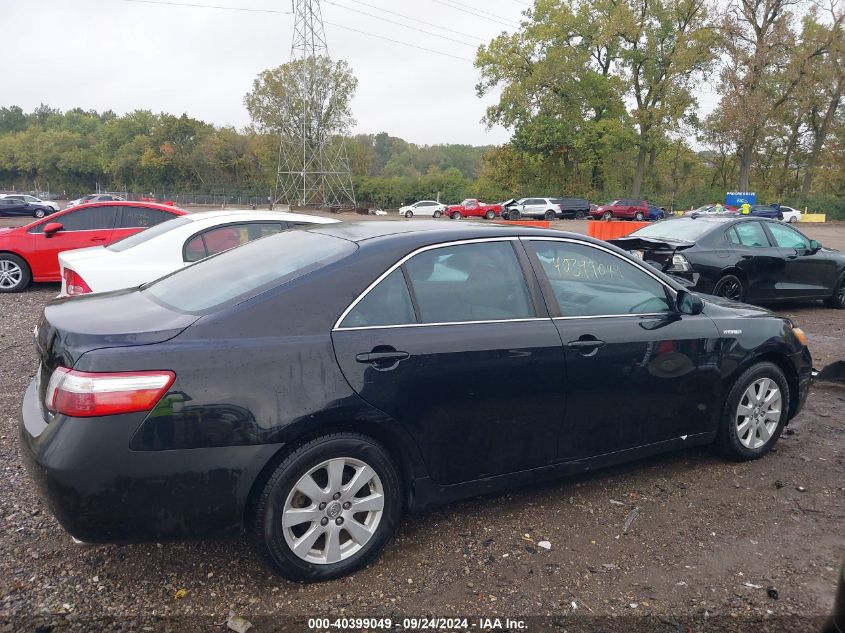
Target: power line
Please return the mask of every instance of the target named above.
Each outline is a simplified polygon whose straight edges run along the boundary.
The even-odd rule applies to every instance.
[[[472,63],[472,59],[455,55],[434,49],[431,49],[408,43],[365,31],[342,25],[337,24],[324,20],[324,24],[344,29],[397,44],[411,48],[428,52]]]
[[[449,0],[450,3],[458,6],[490,16],[507,22],[514,22],[511,18],[504,16],[499,15],[483,9],[478,8],[472,5],[467,4],[459,0]]]
[[[243,7],[235,7],[179,2],[167,0],[120,0],[124,2],[157,5],[164,5],[177,7],[207,9],[230,10],[246,12],[267,13],[287,15],[291,15],[290,11],[284,11]],[[328,25],[410,48],[472,63],[472,59],[456,55],[446,52],[417,45],[387,37],[345,25],[324,21]]]
[[[511,28],[518,26],[516,23],[500,16],[495,16],[495,14],[490,14],[486,15],[471,7],[457,3],[453,0],[449,0],[449,2],[442,0],[432,0],[435,2],[442,5],[474,16],[483,19]],[[508,20],[507,22],[503,20]]]
[[[382,8],[368,3],[361,0],[348,0],[355,3],[409,20],[417,22],[462,36],[484,42],[485,39],[476,35],[470,34],[429,22],[413,17],[387,9]]]
[[[447,36],[406,24],[357,9],[336,3],[331,0],[322,0],[323,3],[341,8],[363,15],[387,22],[405,28],[460,44],[465,46],[474,47],[476,45]]]
[[[244,12],[267,13],[274,14],[291,15],[291,11],[284,11],[269,9],[223,6],[217,5],[212,5],[176,2],[165,0],[123,0],[121,1],[141,4],[162,5],[191,8],[198,8],[237,11]]]

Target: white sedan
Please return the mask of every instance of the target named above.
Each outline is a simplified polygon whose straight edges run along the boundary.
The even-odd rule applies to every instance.
[[[446,205],[436,201],[426,200],[422,200],[410,205],[404,206],[399,209],[399,215],[410,219],[416,215],[438,218],[442,216],[446,209]]]
[[[781,205],[780,209],[783,215],[783,222],[791,223],[800,222],[802,213],[801,211],[791,207]]]
[[[68,296],[109,291],[134,287],[159,278],[197,261],[253,240],[303,225],[336,223],[336,220],[317,216],[273,211],[243,211],[228,210],[188,214],[162,223],[107,246],[101,246],[68,251],[58,254],[62,280],[60,296]]]

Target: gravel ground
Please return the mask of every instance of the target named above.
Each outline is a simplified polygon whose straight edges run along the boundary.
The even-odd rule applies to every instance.
[[[529,629],[580,631],[811,631],[832,605],[838,567],[845,558],[845,428],[842,414],[845,389],[833,383],[817,383],[805,409],[767,458],[751,463],[728,463],[705,449],[692,450],[500,495],[457,503],[404,521],[396,539],[371,567],[346,579],[304,587],[281,580],[259,561],[246,540],[91,546],[75,546],[36,496],[19,458],[16,416],[24,390],[37,364],[30,335],[40,311],[59,289],[51,283],[14,295],[0,295],[0,460],[4,474],[0,491],[0,631],[123,630],[224,630],[231,611],[255,623],[254,631],[306,629],[308,616],[391,616],[402,625],[402,616],[473,616],[468,629],[485,630],[475,617],[541,617],[527,622]],[[781,309],[808,331],[817,368],[845,357],[845,313],[798,304]],[[551,550],[537,545],[548,540]]]

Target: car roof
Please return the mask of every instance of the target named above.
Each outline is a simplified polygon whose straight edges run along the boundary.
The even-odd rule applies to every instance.
[[[587,236],[559,230],[538,228],[502,223],[488,222],[430,220],[410,221],[360,221],[307,227],[300,229],[336,237],[358,243],[373,239],[405,236],[411,241],[416,241],[420,238],[432,242],[502,237],[537,236],[552,237],[570,237],[585,241],[597,242]]]
[[[224,210],[204,211],[193,212],[183,216],[192,222],[196,222],[206,220],[215,220],[231,218],[233,220],[246,219],[250,220],[263,219],[295,221],[307,222],[317,224],[333,224],[338,222],[338,220],[315,215],[294,213],[282,211],[262,210],[240,209],[228,209]]]

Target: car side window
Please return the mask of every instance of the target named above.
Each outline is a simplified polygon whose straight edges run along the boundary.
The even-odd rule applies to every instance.
[[[186,242],[183,251],[183,260],[187,262],[198,261],[212,255],[222,252],[268,235],[278,233],[286,228],[280,222],[257,222],[223,226],[208,230],[192,237]]]
[[[765,234],[763,229],[759,222],[744,222],[734,226],[731,230],[734,234],[732,237],[729,231],[729,240],[735,244],[747,247],[757,248],[770,246],[768,239]]]
[[[641,269],[624,259],[592,246],[570,242],[546,241],[531,241],[530,244],[550,285],[563,317],[571,317],[644,314],[671,312],[673,308],[665,286]]]
[[[343,320],[339,327],[358,327],[400,325],[415,324],[416,319],[410,294],[401,268],[397,268],[386,277],[364,297],[357,304]]]
[[[121,228],[148,228],[168,220],[173,219],[174,215],[163,211],[144,207],[128,206],[120,206],[120,217],[118,225]]]
[[[774,239],[777,246],[783,248],[792,248],[800,250],[809,250],[809,241],[802,235],[788,226],[772,223],[768,227]]]
[[[434,249],[417,254],[406,263],[409,282],[415,295],[422,323],[442,323],[521,319],[535,316],[525,278],[511,243],[506,241],[457,245]]]
[[[91,207],[70,212],[53,219],[52,221],[61,223],[64,232],[75,231],[102,230],[109,230],[114,228],[117,215],[117,208],[109,205],[103,205],[103,206]],[[47,223],[42,223],[38,228],[37,232],[43,232],[43,226]]]

